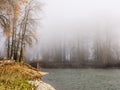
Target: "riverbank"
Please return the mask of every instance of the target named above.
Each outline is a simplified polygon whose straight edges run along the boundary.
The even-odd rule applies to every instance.
[[[26,90],[27,89],[27,90],[56,90],[54,88],[52,88],[52,86],[50,87],[50,89],[49,88],[48,86],[50,86],[49,84],[47,85],[47,84],[45,84],[44,82],[41,81],[41,79],[43,77],[43,75],[47,74],[47,73],[43,73],[43,72],[38,71],[38,70],[29,65],[24,63],[17,63],[17,62],[15,62],[14,60],[2,60],[2,61],[0,61],[0,90]],[[37,88],[37,86],[42,87],[43,89],[39,89],[39,88]],[[36,86],[36,80],[38,82],[37,84],[39,85]],[[30,83],[31,81],[35,83]],[[48,87],[48,89],[44,89],[45,88]],[[44,83],[44,87],[42,87]]]

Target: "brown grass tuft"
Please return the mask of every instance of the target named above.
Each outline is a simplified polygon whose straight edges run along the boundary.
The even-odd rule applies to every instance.
[[[18,78],[23,78],[28,80],[41,79],[42,76],[38,70],[27,64],[21,63],[14,63],[14,65],[12,64],[9,65],[9,64],[1,66],[0,69],[0,76],[8,77],[12,76],[16,76]]]

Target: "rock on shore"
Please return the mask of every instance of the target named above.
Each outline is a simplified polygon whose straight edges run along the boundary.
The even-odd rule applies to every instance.
[[[49,84],[42,82],[44,81],[38,80],[34,80],[36,81],[30,81],[28,82],[36,86],[36,90],[57,90],[54,88]]]

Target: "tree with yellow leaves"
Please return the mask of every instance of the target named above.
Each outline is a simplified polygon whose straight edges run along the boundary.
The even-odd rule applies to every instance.
[[[24,61],[25,53],[25,47],[28,43],[28,45],[32,45],[32,41],[35,40],[37,41],[37,39],[35,35],[35,31],[32,30],[34,30],[35,20],[34,21],[33,16],[32,14],[34,10],[32,9],[38,8],[38,5],[35,4],[36,1],[34,0],[0,0],[0,28],[3,30],[7,40],[6,46],[6,50],[7,54],[6,55],[8,59],[13,59],[17,61]]]

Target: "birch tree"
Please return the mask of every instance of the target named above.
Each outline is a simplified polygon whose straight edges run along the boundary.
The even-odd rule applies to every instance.
[[[32,44],[33,40],[36,41],[37,41],[36,32],[35,34],[36,20],[32,17],[34,17],[33,14],[36,8],[38,8],[38,5],[34,2],[37,2],[34,0],[0,0],[0,25],[1,31],[2,29],[4,33],[6,38],[6,49],[7,55],[6,55],[8,59],[13,59],[17,61],[24,61],[25,55],[24,57],[25,53],[25,47],[29,45],[30,47]]]

